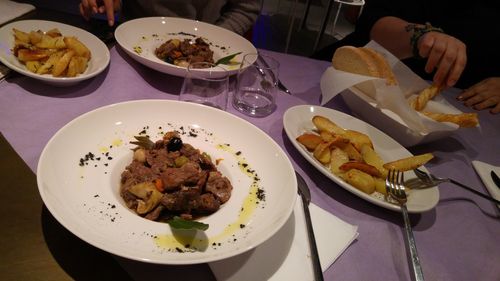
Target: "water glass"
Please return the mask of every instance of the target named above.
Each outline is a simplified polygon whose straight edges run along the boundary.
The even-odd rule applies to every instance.
[[[270,56],[253,53],[245,55],[241,64],[237,77],[237,83],[232,104],[238,110],[249,116],[262,117],[269,115],[276,109],[275,97],[278,91],[277,89],[279,70],[279,62]]]
[[[225,111],[227,107],[229,88],[229,74],[224,68],[211,63],[203,62],[197,62],[195,63],[191,63],[187,68],[187,74],[184,80],[179,97],[179,100],[203,104],[217,108]]]

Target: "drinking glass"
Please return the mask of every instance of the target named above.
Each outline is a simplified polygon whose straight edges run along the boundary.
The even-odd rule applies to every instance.
[[[211,63],[203,62],[196,62],[188,65],[187,70],[187,74],[184,80],[178,100],[198,103],[214,107],[222,110],[226,110],[227,106],[229,87],[229,76],[227,71],[222,67]]]
[[[272,57],[255,53],[251,53],[244,56],[242,63],[241,63],[237,78],[237,82],[232,104],[239,111],[250,116],[263,117],[272,113],[276,108],[275,97],[278,91],[277,89],[279,70],[279,62]]]

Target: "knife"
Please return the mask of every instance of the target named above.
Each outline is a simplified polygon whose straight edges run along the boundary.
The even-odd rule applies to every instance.
[[[500,177],[493,171],[491,171],[490,174],[493,181],[496,185],[499,189],[500,187]]]
[[[279,89],[290,95],[291,95],[291,93],[283,83],[278,79],[277,80],[278,85],[277,83]],[[262,64],[264,66],[267,68],[269,68],[269,66],[267,62],[260,56],[260,52],[258,58],[258,59]],[[261,70],[259,71],[262,73],[264,73]]]
[[[320,262],[316,243],[310,214],[309,209],[309,205],[311,198],[311,194],[306,182],[301,175],[296,172],[296,175],[298,187],[298,191],[301,197],[302,201],[303,208],[305,216],[310,248],[314,274],[315,278],[314,281],[322,281],[324,280]]]

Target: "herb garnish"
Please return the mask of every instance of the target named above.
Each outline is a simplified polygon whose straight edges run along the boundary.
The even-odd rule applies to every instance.
[[[150,149],[154,148],[154,142],[153,142],[146,136],[134,136],[134,138],[138,141],[132,141],[129,143],[134,144],[146,149]]]
[[[216,61],[215,65],[223,64],[226,65],[230,64],[232,59],[238,55],[242,53],[243,52],[239,52],[231,55],[229,55],[220,59]]]
[[[209,224],[202,223],[197,221],[185,220],[180,217],[176,216],[175,216],[170,220],[166,222],[173,228],[180,229],[196,229],[205,231],[209,228]]]

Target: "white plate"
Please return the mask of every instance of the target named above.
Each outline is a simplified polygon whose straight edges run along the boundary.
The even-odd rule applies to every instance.
[[[410,152],[386,134],[374,127],[354,117],[335,110],[317,106],[302,105],[290,108],[285,112],[283,121],[285,130],[289,138],[298,151],[315,167],[326,176],[347,190],[360,197],[376,205],[392,210],[399,211],[400,207],[394,204],[386,202],[381,194],[377,193],[369,195],[355,188],[330,172],[330,170],[313,157],[312,153],[309,152],[295,139],[304,132],[310,132],[315,128],[312,122],[312,118],[316,115],[321,115],[328,118],[340,126],[344,128],[355,130],[369,135],[374,145],[374,149],[381,157],[386,162],[406,157],[413,156]],[[437,187],[418,190],[411,190],[408,197],[407,206],[409,212],[414,213],[418,213],[427,211],[435,207],[439,199],[439,192]],[[405,172],[405,180],[410,180],[416,177],[412,170],[411,172]]]
[[[459,127],[451,123],[447,126],[439,130],[433,130],[432,132],[426,133],[409,128],[399,115],[388,109],[377,107],[377,102],[355,87],[351,87],[341,93],[342,97],[351,110],[358,116],[385,132],[405,147],[409,147],[434,141],[447,137],[453,134]],[[463,113],[438,96],[434,100],[430,100],[427,105],[430,112],[439,112],[455,114]],[[427,122],[436,123],[429,118],[424,117]]]
[[[232,60],[236,62],[241,62],[244,55],[250,53],[257,53],[255,47],[247,40],[241,36],[229,30],[210,24],[198,21],[180,18],[160,17],[150,17],[132,20],[119,25],[115,31],[115,37],[118,43],[132,58],[145,65],[151,68],[161,72],[181,77],[185,77],[186,73],[186,68],[167,63],[156,57],[154,53],[155,49],[168,40],[174,38],[183,39],[187,38],[191,39],[195,36],[204,38],[207,43],[211,44],[210,48],[214,53],[214,61],[226,56],[240,52],[242,53]],[[238,72],[239,64],[232,65],[222,65],[231,75]],[[197,72],[202,75],[208,71],[207,69],[201,69]],[[185,35],[179,33],[191,34]]]
[[[39,191],[46,206],[59,222],[78,237],[95,246],[116,255],[145,262],[164,264],[189,264],[209,262],[230,257],[256,247],[277,232],[286,221],[292,212],[296,198],[297,188],[294,170],[285,153],[271,138],[259,129],[246,121],[223,111],[192,103],[162,100],[140,100],[109,105],[87,113],[68,123],[54,135],[43,150],[38,164],[37,177]],[[210,155],[213,160],[220,160],[218,168],[232,183],[234,188],[230,199],[217,212],[199,220],[210,225],[208,231],[198,231],[194,240],[182,236],[193,233],[183,231],[172,232],[168,224],[146,220],[127,208],[119,194],[120,174],[131,161],[133,145],[128,143],[143,129],[155,140],[160,138],[161,132],[177,129],[183,132],[182,139]],[[255,195],[248,195],[257,188],[264,190],[265,201],[255,200]],[[95,155],[94,160],[83,161],[88,165],[80,166],[79,161],[91,152]],[[256,172],[260,180],[257,184],[252,186]],[[186,244],[199,250],[185,249]],[[197,137],[189,135],[192,128]],[[247,169],[256,171],[248,174]],[[220,144],[228,144],[220,149]],[[243,168],[245,162],[248,166]]]
[[[73,85],[81,81],[94,77],[103,71],[109,63],[110,59],[110,54],[108,49],[104,43],[95,36],[88,32],[79,28],[57,22],[37,20],[23,20],[8,24],[0,28],[0,61],[13,70],[25,75],[53,85],[62,86],[66,86]],[[54,77],[50,74],[38,75],[27,70],[24,64],[20,63],[16,57],[11,53],[14,46],[14,38],[12,29],[15,28],[25,32],[29,32],[33,30],[38,30],[47,31],[53,28],[58,28],[61,32],[63,36],[75,36],[90,49],[92,56],[88,64],[88,67],[85,72],[75,77]]]

